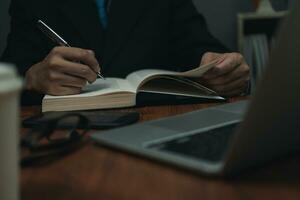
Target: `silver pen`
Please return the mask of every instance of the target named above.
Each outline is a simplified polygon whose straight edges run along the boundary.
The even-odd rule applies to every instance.
[[[41,20],[38,20],[37,25],[38,28],[48,37],[54,42],[60,45],[60,46],[71,47],[65,40],[46,24]],[[95,72],[97,73],[97,77],[104,79],[105,79],[100,72]]]

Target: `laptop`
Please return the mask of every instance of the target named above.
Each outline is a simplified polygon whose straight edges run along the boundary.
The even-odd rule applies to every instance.
[[[258,85],[255,93],[250,102],[244,101],[209,108],[180,115],[137,124],[94,134],[92,138],[99,144],[115,148],[174,165],[210,176],[224,176],[236,174],[248,168],[257,166],[283,156],[297,152],[300,148],[300,31],[300,1],[298,1],[289,15],[282,25],[277,39],[277,43],[272,52],[270,61],[264,76]]]

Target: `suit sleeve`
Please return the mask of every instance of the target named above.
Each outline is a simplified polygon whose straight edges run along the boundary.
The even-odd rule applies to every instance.
[[[172,6],[171,13],[172,11],[171,29],[172,35],[170,43],[174,45],[172,49],[173,60],[177,63],[179,63],[180,70],[187,70],[194,67],[199,65],[203,54],[207,52],[217,52],[222,53],[230,51],[226,47],[209,32],[206,22],[203,16],[196,10],[195,6],[191,0],[172,0]]]

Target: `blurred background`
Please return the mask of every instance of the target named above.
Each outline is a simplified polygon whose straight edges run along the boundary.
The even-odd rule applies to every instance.
[[[211,31],[214,35],[218,38],[228,47],[233,50],[237,50],[237,13],[242,12],[247,12],[254,11],[254,7],[253,2],[256,0],[208,0],[193,0],[199,12],[203,13],[207,20]],[[1,0],[0,3],[0,54],[2,54],[6,44],[6,37],[9,31],[9,16],[8,11],[10,0]],[[272,0],[273,5],[276,10],[282,10],[286,9],[293,0]]]
[[[9,31],[9,22],[10,18],[9,17],[8,10],[10,2],[10,0],[0,0],[0,55],[1,55],[5,47],[6,43],[6,37]]]

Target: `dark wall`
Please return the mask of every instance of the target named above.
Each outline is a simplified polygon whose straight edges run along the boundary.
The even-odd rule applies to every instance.
[[[8,33],[9,29],[9,20],[8,9],[10,1],[11,0],[0,0],[0,55],[1,55],[5,47],[6,43],[6,37]]]
[[[206,18],[210,29],[214,36],[221,40],[226,46],[233,50],[237,50],[237,14],[240,12],[253,12],[254,8],[252,4],[252,0],[193,0],[197,8]],[[291,3],[296,0],[271,0],[274,8],[278,11],[287,9],[287,5]]]
[[[235,51],[237,46],[236,42],[237,28],[236,24],[237,20],[237,12],[248,12],[253,10],[253,8],[250,0],[193,0],[197,8],[206,18],[210,29],[214,36],[221,40],[226,46]]]

